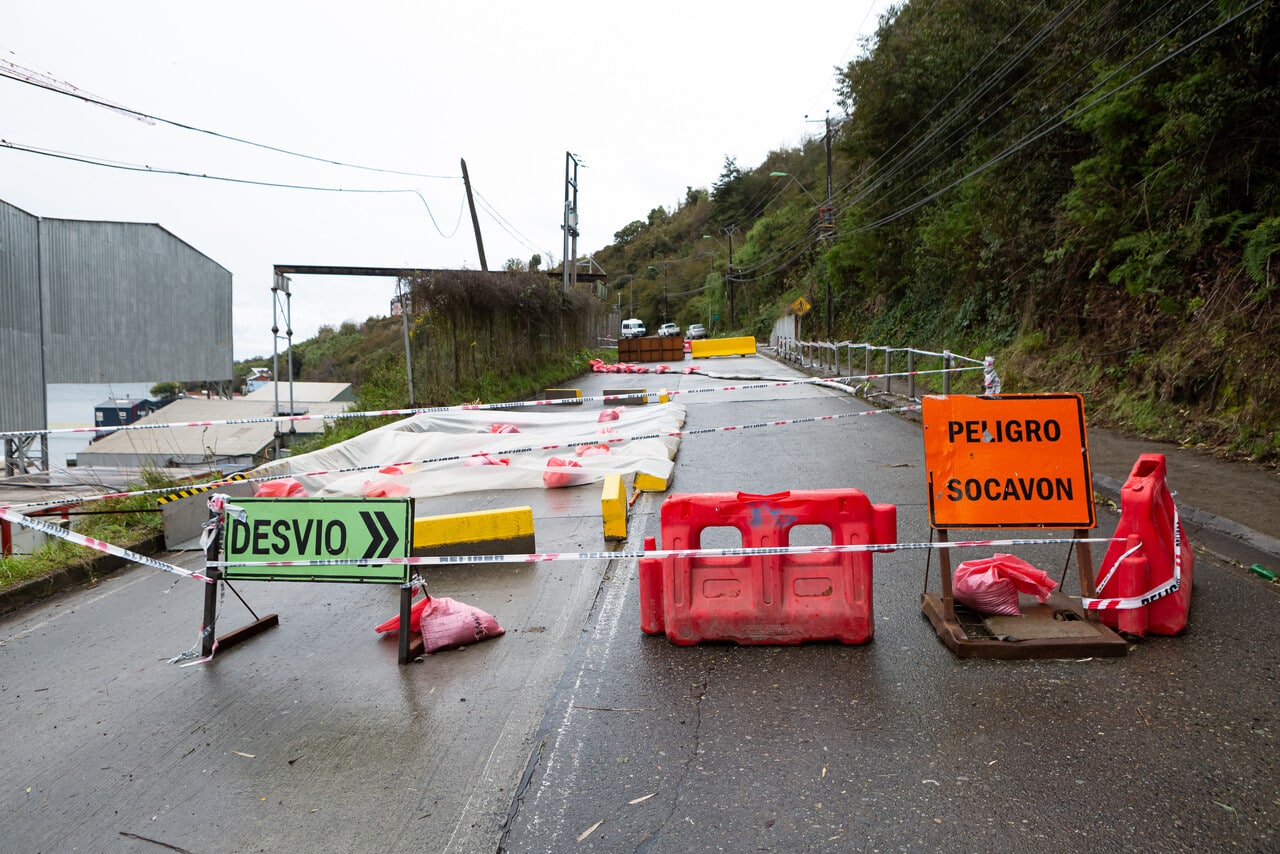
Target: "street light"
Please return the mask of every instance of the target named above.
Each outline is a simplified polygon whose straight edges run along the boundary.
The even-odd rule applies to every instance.
[[[789,173],[784,171],[774,171],[770,173],[770,177],[777,178],[788,178],[790,182],[794,182],[810,199],[816,205],[821,206],[821,202],[816,199],[799,180]]]

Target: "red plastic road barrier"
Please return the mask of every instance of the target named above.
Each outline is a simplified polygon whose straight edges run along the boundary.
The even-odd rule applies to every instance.
[[[823,554],[646,558],[639,562],[641,628],[648,634],[664,633],[676,644],[691,645],[703,641],[731,641],[741,644],[794,644],[817,640],[837,640],[849,644],[867,643],[873,636],[871,552]],[[874,505],[858,490],[806,490],[764,495],[729,493],[671,495],[663,502],[660,519],[663,550],[700,549],[703,531],[709,528],[737,528],[744,548],[788,546],[792,529],[798,525],[824,526],[831,532],[831,545],[896,543],[896,506]],[[645,542],[646,550],[657,547],[652,538]]]
[[[1121,515],[1115,536],[1127,542],[1113,542],[1102,560],[1097,584],[1110,575],[1103,588],[1098,591],[1100,620],[1110,628],[1126,635],[1144,638],[1147,634],[1176,635],[1187,627],[1191,598],[1194,555],[1180,522],[1176,520],[1176,509],[1166,481],[1166,460],[1164,454],[1145,454],[1140,456],[1121,490]],[[1139,607],[1106,607],[1109,601],[1137,598]],[[1175,575],[1175,556],[1178,560],[1178,587],[1170,590]]]

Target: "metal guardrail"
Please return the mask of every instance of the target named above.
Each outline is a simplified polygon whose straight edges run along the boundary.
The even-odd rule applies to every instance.
[[[779,337],[775,346],[778,358],[802,369],[833,376],[865,378],[887,394],[904,394],[895,390],[895,380],[905,384],[905,397],[918,401],[917,376],[922,373],[940,373],[942,378],[942,394],[950,394],[952,380],[959,372],[982,368],[984,393],[1000,394],[1001,383],[995,371],[993,358],[976,359],[956,354],[949,350],[937,352],[907,347],[893,347],[868,343],[807,341]],[[930,367],[931,361],[937,359],[938,368]]]

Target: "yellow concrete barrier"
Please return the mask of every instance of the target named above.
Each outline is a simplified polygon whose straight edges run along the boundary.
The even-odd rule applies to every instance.
[[[506,554],[535,553],[536,549],[532,508],[520,507],[415,518],[412,554],[416,556]]]
[[[739,356],[756,354],[756,340],[751,336],[744,337],[701,339],[691,341],[691,357],[696,359],[709,357],[739,355]]]
[[[669,483],[668,479],[638,471],[634,480],[634,488],[639,491],[646,492],[664,492],[668,489]]]
[[[647,389],[642,388],[607,388],[602,391],[604,397],[619,396],[619,400],[604,401],[603,406],[610,407],[620,405],[646,405],[648,401]]]
[[[542,395],[542,399],[548,401],[557,401],[557,405],[582,405],[582,390],[575,388],[549,388],[544,390]]]
[[[605,476],[602,494],[602,510],[604,534],[605,541],[616,541],[625,540],[627,536],[627,512],[628,508],[625,488],[620,474],[610,473]]]

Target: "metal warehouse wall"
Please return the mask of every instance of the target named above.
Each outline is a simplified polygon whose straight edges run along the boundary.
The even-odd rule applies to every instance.
[[[39,218],[0,200],[0,431],[44,429],[46,422],[45,385],[41,347],[41,310],[38,250]]]
[[[45,353],[45,383],[228,380],[232,378],[232,274],[156,224],[40,219],[39,242]]]

